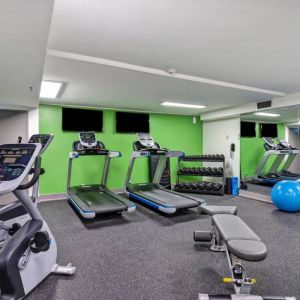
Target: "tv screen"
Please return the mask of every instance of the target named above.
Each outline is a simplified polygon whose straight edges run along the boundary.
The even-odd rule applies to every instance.
[[[249,122],[241,121],[241,137],[256,137],[256,123],[254,122]]]
[[[77,131],[75,132],[83,131],[89,131],[102,132],[103,124],[103,111],[85,109],[69,108],[64,107],[62,110],[62,131]]]
[[[134,113],[120,112],[116,112],[116,132],[121,133],[139,133],[137,132],[145,133],[149,133],[149,114],[141,113]]]
[[[261,131],[261,136],[264,137],[276,137],[278,136],[277,125],[278,124],[269,124],[263,123],[260,125]]]

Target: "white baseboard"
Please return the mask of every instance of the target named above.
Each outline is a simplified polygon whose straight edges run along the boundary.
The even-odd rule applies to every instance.
[[[272,204],[272,201],[270,196],[269,195],[259,194],[261,193],[252,192],[245,190],[240,190],[239,192],[239,196],[255,200],[267,203]]]

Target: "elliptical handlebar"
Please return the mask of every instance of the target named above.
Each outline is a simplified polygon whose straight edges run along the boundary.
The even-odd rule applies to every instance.
[[[17,190],[24,190],[29,188],[33,186],[39,179],[40,175],[42,175],[45,171],[45,170],[41,168],[41,160],[42,160],[40,156],[37,156],[34,163],[34,168],[30,169],[33,170],[33,176],[30,181],[24,184],[18,186]],[[29,174],[32,172],[30,171],[28,174]]]

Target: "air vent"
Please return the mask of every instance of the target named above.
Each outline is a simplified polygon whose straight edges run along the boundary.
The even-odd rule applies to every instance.
[[[257,109],[259,109],[270,108],[272,105],[272,101],[270,100],[268,101],[266,101],[257,103]]]

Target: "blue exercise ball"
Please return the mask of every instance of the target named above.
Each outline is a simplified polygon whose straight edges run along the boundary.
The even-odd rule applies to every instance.
[[[300,182],[284,180],[284,181],[279,182],[272,188],[271,197],[274,204],[278,209],[287,212],[295,212],[300,211]]]

